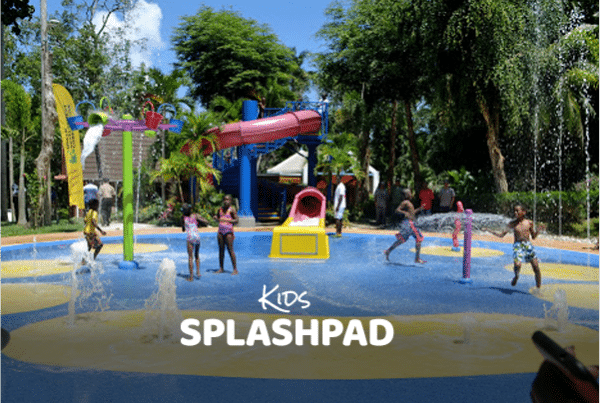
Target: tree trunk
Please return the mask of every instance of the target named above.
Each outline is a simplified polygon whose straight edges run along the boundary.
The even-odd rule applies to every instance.
[[[404,99],[404,103],[406,118],[407,130],[410,150],[414,181],[414,186],[417,190],[422,182],[420,171],[419,163],[419,159],[414,130],[414,125],[412,117],[412,112],[410,102]]]
[[[25,142],[23,141],[20,152],[19,180],[18,207],[18,224],[23,226],[27,225],[26,210],[25,180],[24,173],[25,175]],[[22,136],[25,137],[25,135]]]
[[[177,179],[177,183],[180,196],[181,202],[182,204],[185,203],[184,195],[180,178],[178,176]]]
[[[391,191],[391,186],[390,186],[394,179],[394,171],[396,160],[396,148],[397,126],[397,100],[393,100],[393,106],[391,119],[390,142],[389,156],[388,171],[388,175],[387,179],[388,183],[388,191]]]
[[[10,182],[8,174],[8,143],[3,137],[0,141],[0,166],[1,164],[0,173],[1,177],[0,182],[0,186],[1,210],[0,215],[1,221],[8,222],[8,211],[10,207],[10,203],[9,199],[12,198],[12,191]]]
[[[103,171],[101,158],[101,154],[99,148],[99,143],[95,146],[94,151],[98,174],[99,179],[102,180],[104,177]]]
[[[487,128],[486,138],[492,166],[492,171],[496,187],[498,193],[508,193],[508,186],[504,166],[504,158],[501,151],[499,143],[499,125],[500,115],[498,107],[494,105],[490,108],[484,97],[478,97],[478,103],[486,124]]]
[[[16,211],[12,195],[12,191],[14,182],[14,160],[13,155],[14,151],[13,146],[13,139],[12,136],[9,140],[9,154],[8,158],[9,162],[9,185],[11,194],[10,201],[10,205],[12,216],[12,220],[17,223],[18,218],[15,213]]]
[[[42,135],[40,152],[35,161],[39,184],[40,193],[37,195],[38,199],[37,212],[36,216],[40,218],[40,222],[35,224],[49,225],[51,221],[51,197],[50,188],[51,179],[48,174],[53,153],[55,123],[57,120],[57,115],[54,97],[52,95],[52,79],[50,74],[51,58],[50,51],[42,52],[42,57],[45,57],[42,81]]]
[[[368,188],[369,174],[370,159],[371,155],[370,142],[370,131],[364,127],[361,132],[360,140],[361,142],[360,150],[362,155],[360,155],[361,168],[365,174],[357,181],[357,186],[356,203],[360,205],[363,201],[367,200],[369,192]]]

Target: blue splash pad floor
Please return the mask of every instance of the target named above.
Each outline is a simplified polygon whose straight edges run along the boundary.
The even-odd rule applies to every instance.
[[[213,274],[218,267],[218,250],[215,234],[207,234],[202,237],[201,258],[202,279],[190,283],[184,280],[188,272],[184,234],[157,236],[138,236],[136,242],[167,244],[167,251],[136,254],[140,270],[118,270],[121,255],[100,255],[98,259],[105,271],[101,278],[106,293],[113,296],[108,303],[110,310],[143,310],[145,302],[156,289],[155,275],[163,258],[173,259],[177,268],[177,303],[180,310],[265,313],[259,301],[264,287],[305,292],[311,306],[304,310],[298,303],[288,307],[291,315],[339,317],[442,314],[472,312],[509,314],[537,318],[544,318],[544,301],[531,295],[528,290],[534,285],[533,277],[524,275],[516,287],[509,286],[512,274],[504,268],[511,260],[511,244],[473,241],[473,247],[504,251],[503,256],[474,258],[471,262],[471,284],[461,284],[462,258],[424,254],[425,265],[414,264],[413,240],[395,249],[387,263],[382,253],[395,239],[391,236],[348,234],[339,239],[330,239],[331,258],[325,261],[268,259],[272,235],[265,233],[237,233],[235,243],[240,276],[231,276],[231,265],[227,253],[225,269],[229,274]],[[530,386],[535,376],[532,372],[500,375],[364,380],[310,380],[225,378],[209,376],[165,375],[72,368],[26,363],[2,355],[2,402],[86,401],[90,402],[221,401],[347,401],[480,402],[529,401]],[[31,259],[66,259],[70,258],[70,241],[36,244],[10,246],[1,248],[3,261]],[[11,331],[31,323],[69,315],[67,303],[36,311],[2,315],[2,327]],[[535,249],[542,262],[580,265],[598,269],[598,256],[539,247]],[[598,331],[598,310],[569,307],[569,321]],[[70,285],[70,273],[30,278],[3,279],[3,284],[31,282]],[[92,297],[76,307],[76,313],[97,311],[97,301]],[[450,245],[450,239],[427,238],[423,246]],[[104,243],[122,243],[122,238],[106,237]],[[569,281],[543,278],[544,285]]]

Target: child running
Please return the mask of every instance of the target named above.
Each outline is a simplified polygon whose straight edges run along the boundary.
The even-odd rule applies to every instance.
[[[526,212],[525,208],[518,203],[514,208],[515,219],[511,221],[503,232],[499,233],[489,230],[487,231],[502,239],[510,230],[514,231],[513,257],[514,265],[514,277],[510,285],[515,286],[518,281],[522,262],[530,263],[534,272],[536,285],[538,292],[541,286],[541,272],[539,266],[539,262],[537,258],[532,244],[530,238],[534,239],[539,235],[539,230],[534,230],[533,222],[525,218]]]
[[[415,219],[417,213],[422,210],[423,206],[416,209],[410,200],[412,197],[412,193],[410,189],[404,189],[403,193],[404,195],[404,199],[400,204],[396,210],[396,212],[403,216],[404,218],[401,222],[399,231],[396,235],[397,240],[386,250],[384,252],[386,258],[389,262],[389,254],[397,247],[407,241],[409,237],[413,236],[415,238],[416,246],[415,263],[425,263],[425,261],[420,258],[421,245],[424,238],[421,232],[414,223]]]
[[[192,212],[191,206],[185,203],[182,208],[183,217],[182,230],[186,232],[187,246],[189,270],[189,274],[188,281],[193,281],[193,261],[195,258],[196,266],[196,276],[201,278],[200,269],[199,251],[200,245],[200,235],[198,229],[198,220],[208,225],[208,221],[203,217]]]
[[[219,259],[220,269],[215,273],[224,273],[224,250],[226,244],[229,253],[233,268],[232,275],[237,275],[238,273],[236,261],[236,256],[233,247],[234,236],[233,225],[238,222],[238,218],[236,210],[232,205],[232,199],[231,195],[226,195],[223,200],[223,204],[214,218],[219,221],[218,233],[219,255]]]
[[[102,242],[95,229],[99,230],[102,235],[106,235],[106,232],[101,229],[98,225],[98,213],[99,201],[95,198],[90,200],[88,204],[89,208],[85,216],[84,221],[85,224],[84,229],[84,235],[86,239],[89,252],[93,248],[95,251],[93,256],[95,260],[103,246]]]

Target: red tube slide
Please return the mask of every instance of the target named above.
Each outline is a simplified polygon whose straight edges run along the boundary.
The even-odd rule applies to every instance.
[[[233,123],[211,129],[206,133],[217,133],[217,150],[243,145],[269,142],[283,138],[301,135],[315,135],[321,129],[321,117],[319,113],[313,110],[303,110],[295,112],[289,112],[283,115],[275,116],[267,118]],[[209,147],[205,150],[205,154],[209,154],[215,151],[207,144],[203,144]],[[188,143],[180,150],[185,153],[188,147]]]
[[[299,222],[313,218],[326,218],[326,197],[316,188],[312,187],[308,187],[296,194],[290,211],[289,216],[292,217],[294,222]]]

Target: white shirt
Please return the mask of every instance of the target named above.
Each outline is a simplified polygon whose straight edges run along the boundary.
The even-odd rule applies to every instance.
[[[346,189],[345,185],[341,182],[337,185],[335,192],[334,199],[334,208],[337,209],[338,207],[344,209],[346,208]],[[340,196],[342,196],[342,199],[340,205],[338,206]]]
[[[84,197],[84,201],[87,202],[97,197],[98,187],[92,183],[88,183],[83,187]]]

